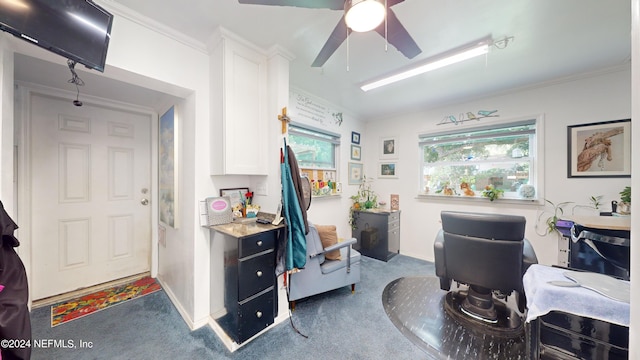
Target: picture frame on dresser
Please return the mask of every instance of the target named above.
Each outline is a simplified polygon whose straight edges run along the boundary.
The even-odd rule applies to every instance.
[[[221,197],[225,196],[229,196],[231,208],[235,217],[242,217],[242,214],[237,212],[242,209],[242,201],[245,194],[249,192],[249,187],[240,187],[238,188],[230,188],[220,189],[220,195]]]
[[[626,119],[567,126],[568,161],[568,178],[619,177],[631,177],[631,119]]]

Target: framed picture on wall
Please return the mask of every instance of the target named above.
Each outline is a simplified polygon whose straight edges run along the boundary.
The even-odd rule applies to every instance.
[[[176,110],[173,105],[160,117],[158,151],[159,149],[159,203],[158,201],[160,222],[176,229],[179,227],[179,210],[180,208],[178,200],[179,178],[178,170],[178,147],[175,140],[178,139],[178,127],[176,115]]]
[[[348,183],[351,185],[358,185],[363,183],[363,164],[359,163],[348,162]]]
[[[357,145],[351,145],[351,160],[355,160],[360,161],[361,159],[361,147]]]
[[[617,120],[568,126],[568,177],[631,177],[631,119]]]
[[[351,142],[354,144],[360,144],[360,133],[353,131],[352,130],[351,137]]]
[[[398,159],[398,142],[396,137],[381,137],[379,144],[379,155],[380,159]]]
[[[397,162],[380,162],[378,166],[378,177],[381,178],[397,178]]]

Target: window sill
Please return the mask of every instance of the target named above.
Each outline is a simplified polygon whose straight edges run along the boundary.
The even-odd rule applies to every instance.
[[[416,199],[420,200],[465,201],[476,203],[479,202],[485,202],[489,204],[508,204],[531,205],[544,205],[544,200],[539,198],[527,198],[529,199],[514,197],[502,197],[491,202],[488,198],[477,195],[476,196],[454,195],[421,194],[416,195]]]
[[[312,195],[312,199],[316,199],[327,198],[340,198],[341,196],[341,194],[330,194],[326,195]]]

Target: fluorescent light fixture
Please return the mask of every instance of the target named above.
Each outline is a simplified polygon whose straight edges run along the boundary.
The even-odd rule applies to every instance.
[[[486,39],[471,45],[458,48],[443,54],[432,57],[410,68],[383,78],[366,83],[361,86],[362,91],[367,91],[415,76],[469,59],[486,54],[491,43],[491,39]]]
[[[384,20],[385,14],[385,6],[378,0],[347,0],[345,3],[345,21],[348,27],[357,32],[365,32],[375,29]]]

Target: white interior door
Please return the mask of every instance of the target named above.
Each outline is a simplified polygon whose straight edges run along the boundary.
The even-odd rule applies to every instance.
[[[31,169],[32,299],[36,300],[150,270],[151,238],[151,207],[149,201],[150,177],[151,116],[121,110],[89,105],[77,107],[67,100],[56,99],[42,95],[32,94],[30,107],[31,145]]]

